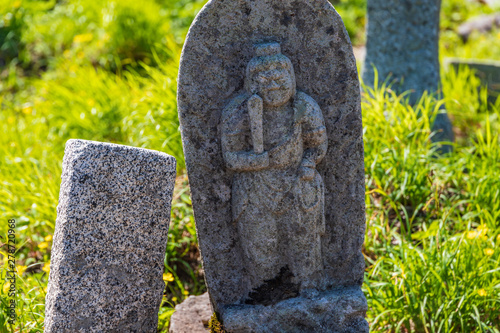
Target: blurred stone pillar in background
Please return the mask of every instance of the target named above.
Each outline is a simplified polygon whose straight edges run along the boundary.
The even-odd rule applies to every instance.
[[[416,103],[425,91],[440,96],[439,30],[441,0],[368,0],[367,52],[363,70],[363,82],[368,86],[374,86],[374,66],[378,72],[379,82],[383,82],[388,76],[393,88],[399,93],[411,90],[412,92],[409,97],[411,105]],[[451,123],[446,113],[443,109],[435,121],[433,130],[438,132],[432,138],[434,142],[454,141],[454,137]],[[451,146],[443,146],[442,152],[451,151]]]

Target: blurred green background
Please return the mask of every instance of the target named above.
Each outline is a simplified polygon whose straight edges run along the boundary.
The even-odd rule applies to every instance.
[[[71,138],[113,142],[163,151],[177,157],[179,174],[173,202],[172,218],[165,264],[165,296],[160,312],[159,331],[166,332],[173,307],[189,295],[197,295],[205,291],[179,131],[176,103],[176,80],[181,49],[188,27],[206,1],[187,0],[103,1],[0,0],[0,217],[0,234],[6,239],[8,218],[17,220],[17,321],[14,326],[7,323],[7,312],[9,283],[5,278],[7,268],[5,244],[1,249],[2,277],[0,284],[0,332],[43,332],[45,297],[65,141]],[[467,67],[454,71],[443,66],[443,101],[425,95],[419,104],[411,106],[382,82],[363,96],[364,137],[366,151],[367,229],[364,250],[367,266],[364,288],[369,304],[368,319],[374,332],[499,332],[500,320],[500,151],[498,147],[500,102],[488,103],[485,88]],[[457,27],[471,17],[500,10],[481,1],[443,0],[440,44],[441,56],[500,60],[500,30],[473,34],[465,44],[457,34]],[[444,103],[454,124],[457,139],[454,154],[436,157],[430,138],[430,121]],[[334,5],[343,18],[354,45],[361,48],[365,42],[366,0],[334,0]]]

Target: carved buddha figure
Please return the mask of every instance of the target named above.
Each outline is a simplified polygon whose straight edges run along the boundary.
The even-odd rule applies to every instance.
[[[300,290],[321,289],[322,274],[321,237],[325,231],[324,208],[324,188],[323,181],[316,168],[326,154],[328,145],[325,124],[320,107],[310,96],[297,90],[293,66],[289,58],[282,54],[279,43],[264,43],[256,46],[255,56],[249,63],[246,70],[245,91],[232,100],[223,111],[221,124],[222,148],[226,168],[234,172],[232,187],[232,217],[237,226],[251,288],[258,288],[264,281],[274,279],[284,270],[290,273],[291,280]]]

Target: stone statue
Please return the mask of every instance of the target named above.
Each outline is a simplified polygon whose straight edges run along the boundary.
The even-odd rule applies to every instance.
[[[365,186],[360,87],[355,59],[348,35],[340,17],[328,0],[209,0],[190,27],[182,53],[178,81],[178,107],[181,133],[206,284],[214,311],[227,332],[236,333],[312,332],[317,333],[367,333],[370,329],[365,319],[367,302],[361,288],[365,271],[365,260],[361,250],[365,233]]]
[[[259,287],[260,281],[274,278],[283,269],[291,274],[293,283],[300,284],[301,289],[318,288],[322,279],[321,238],[325,231],[324,204],[324,183],[315,166],[325,157],[328,145],[325,125],[322,113],[317,103],[309,95],[296,90],[295,74],[291,60],[282,54],[279,43],[264,43],[256,46],[256,56],[249,62],[246,72],[245,91],[234,98],[222,112],[222,150],[227,169],[235,172],[232,185],[232,218],[237,225],[246,264],[251,275],[252,287]]]

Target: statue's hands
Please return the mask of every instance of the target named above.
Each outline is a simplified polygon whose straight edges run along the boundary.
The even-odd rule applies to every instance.
[[[255,153],[252,153],[252,159],[254,159],[254,161],[252,164],[256,166],[260,169],[264,169],[268,167],[269,167],[269,157],[268,152],[264,152],[259,154]]]
[[[304,158],[299,169],[299,175],[302,181],[303,180],[310,181],[314,179],[315,173],[315,168],[316,166],[314,162],[306,158]]]
[[[310,181],[314,179],[315,173],[315,169],[311,167],[307,166],[301,166],[299,170],[299,175],[301,179],[301,180]]]
[[[268,152],[264,152],[259,154],[254,152],[248,152],[246,153],[245,154],[245,163],[241,165],[240,169],[242,170],[240,171],[257,171],[265,169],[269,167],[269,157]]]
[[[268,168],[270,163],[269,160],[269,156],[268,152],[264,152],[260,154],[258,154],[253,151],[249,152],[248,151],[244,152],[226,152],[224,155],[224,160],[228,169],[239,172],[249,172],[262,170]]]

